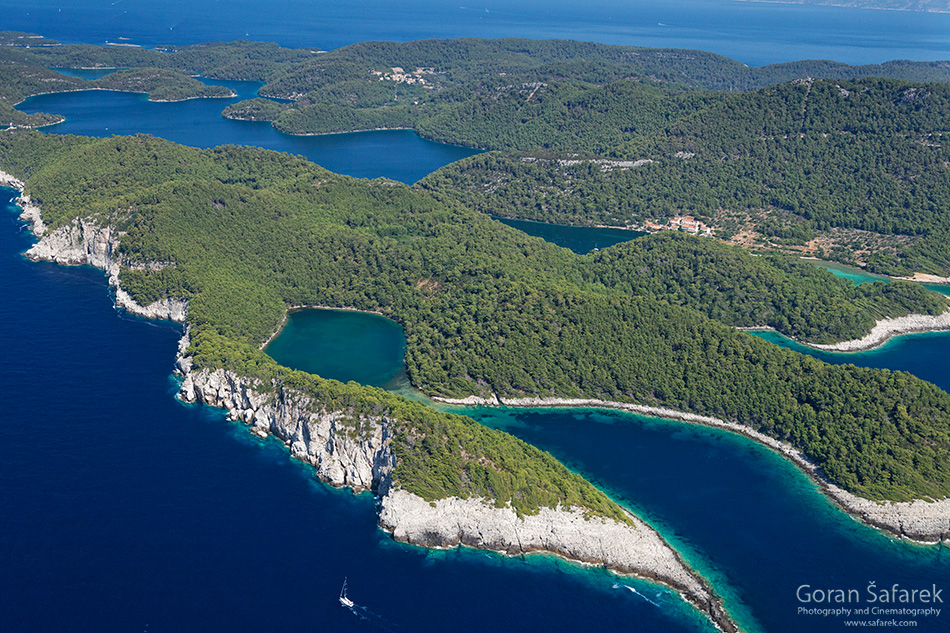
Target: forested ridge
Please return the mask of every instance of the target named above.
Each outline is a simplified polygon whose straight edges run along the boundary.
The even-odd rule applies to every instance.
[[[224,116],[267,121],[286,133],[324,133],[386,128],[410,128],[429,139],[505,152],[469,159],[429,177],[422,186],[456,195],[460,203],[495,215],[559,223],[641,226],[644,222],[684,214],[699,216],[716,229],[716,236],[750,248],[814,256],[867,267],[869,271],[905,277],[916,272],[950,276],[950,228],[945,211],[950,203],[950,158],[944,136],[948,134],[950,62],[891,62],[867,67],[824,61],[800,61],[753,68],[711,53],[559,41],[454,39],[407,42],[364,42],[328,52],[243,41],[148,49],[80,45],[0,48],[0,69],[8,80],[0,108],[15,125],[42,125],[56,120],[54,115],[27,116],[5,106],[38,91],[99,87],[149,91],[154,100],[226,95],[225,89],[204,86],[187,75],[265,81],[259,94],[291,101],[256,98],[229,106]],[[63,77],[47,69],[61,66],[126,67],[92,83]],[[640,168],[605,168],[604,160],[639,161]],[[23,34],[6,34],[11,43],[22,41]]]
[[[874,272],[903,276],[916,271],[950,275],[950,149],[946,141],[950,132],[950,87],[944,83],[919,84],[887,79],[864,79],[856,81],[806,79],[746,93],[722,94],[652,132],[629,137],[607,156],[641,161],[640,167],[621,169],[583,158],[603,155],[603,148],[589,147],[578,156],[557,152],[493,153],[475,156],[444,168],[419,183],[430,190],[441,192],[473,208],[496,215],[561,223],[640,226],[646,220],[691,213],[712,225],[723,240],[745,231],[755,238],[744,245],[765,250],[779,249],[864,265]]]
[[[946,496],[950,490],[950,395],[906,373],[828,365],[734,330],[731,324],[742,319],[779,318],[806,332],[807,311],[791,307],[797,301],[827,303],[838,322],[811,335],[830,338],[879,314],[940,310],[946,305],[910,285],[855,290],[819,270],[806,275],[786,260],[755,258],[697,238],[657,235],[636,244],[583,257],[534,239],[454,202],[387,180],[362,181],[335,175],[298,158],[250,148],[191,149],[152,138],[81,139],[22,132],[0,134],[0,166],[28,182],[28,192],[43,205],[44,217],[56,227],[82,215],[124,229],[122,284],[142,303],[164,296],[187,297],[195,360],[202,366],[231,368],[246,375],[270,377],[281,370],[257,348],[278,326],[288,305],[346,306],[378,311],[400,322],[407,334],[407,367],[412,383],[433,395],[578,396],[660,405],[734,420],[796,445],[819,464],[833,481],[862,496],[896,499]],[[414,489],[428,497],[449,493],[460,479],[421,468],[414,476]],[[454,440],[438,447],[414,444],[411,452],[422,460],[459,447]],[[369,406],[377,392],[349,384],[355,408]],[[151,261],[168,264],[160,272],[129,267]],[[705,274],[708,268],[719,267],[736,283]],[[785,302],[766,298],[775,289],[793,295]],[[695,264],[672,264],[690,252]],[[644,266],[655,272],[632,280]]]

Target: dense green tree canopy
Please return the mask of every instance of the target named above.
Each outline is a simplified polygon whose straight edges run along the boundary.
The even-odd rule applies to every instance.
[[[737,331],[726,323],[747,318],[787,319],[791,327],[804,327],[795,299],[815,293],[842,322],[816,336],[833,336],[850,321],[857,326],[870,315],[941,309],[940,302],[897,285],[892,293],[878,288],[851,294],[827,273],[813,271],[804,282],[792,279],[802,271],[781,260],[755,260],[724,247],[658,236],[650,242],[584,257],[529,237],[465,207],[385,179],[362,181],[332,174],[301,159],[262,150],[232,147],[197,151],[149,137],[81,139],[8,132],[0,135],[0,166],[24,179],[54,227],[84,216],[122,228],[121,252],[128,266],[163,261],[163,271],[123,269],[122,284],[144,303],[161,296],[188,297],[196,361],[206,367],[231,367],[245,373],[272,372],[273,363],[257,348],[276,328],[289,305],[347,306],[381,312],[401,322],[407,334],[407,366],[412,383],[430,393],[457,397],[473,394],[583,396],[661,405],[732,419],[798,446],[819,463],[837,484],[871,498],[943,497],[950,491],[950,395],[908,374],[828,365]],[[722,278],[698,279],[694,273],[714,264],[724,266],[737,281],[726,286]],[[692,251],[697,264],[663,268],[674,258]],[[630,278],[645,264],[657,269],[641,282]],[[766,299],[774,288],[792,295],[781,300]]]

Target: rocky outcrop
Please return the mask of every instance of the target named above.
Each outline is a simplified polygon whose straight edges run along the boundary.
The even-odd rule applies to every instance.
[[[121,261],[118,255],[118,247],[120,234],[116,228],[111,226],[102,226],[84,219],[78,219],[67,225],[48,232],[42,220],[39,208],[29,203],[29,198],[21,195],[20,201],[23,211],[19,218],[31,222],[34,234],[41,239],[24,254],[33,261],[48,261],[66,265],[89,265],[106,271],[109,285],[114,289],[116,305],[132,314],[148,318],[169,320],[184,323],[187,315],[187,301],[165,298],[142,307],[121,287],[119,276]]]
[[[430,399],[434,401],[446,404],[460,406],[497,406],[502,404],[495,394],[488,398],[472,395],[462,398],[448,398],[437,396],[431,396]]]
[[[293,457],[313,466],[319,479],[337,487],[349,487],[356,491],[388,489],[394,461],[389,444],[389,420],[384,417],[359,419],[359,425],[343,411],[332,411],[305,395],[276,385],[263,385],[221,369],[213,371],[206,369],[187,373],[178,395],[185,402],[201,402],[214,406],[226,408],[230,419],[245,423],[259,436],[272,435],[285,443]],[[190,362],[180,358],[179,367]]]
[[[541,508],[537,515],[518,516],[510,507],[498,508],[482,499],[442,499],[431,503],[400,488],[383,495],[380,504],[379,522],[396,540],[425,547],[446,548],[461,545],[516,555],[538,552],[552,553],[572,561],[599,566],[621,574],[631,574],[660,582],[675,589],[723,630],[732,631],[737,629],[702,580],[693,573],[653,529],[629,514],[631,525],[600,517],[590,517],[578,508]]]
[[[690,570],[654,530],[631,515],[629,525],[601,517],[587,517],[580,508],[542,508],[537,516],[519,516],[509,507],[498,508],[482,499],[444,499],[431,503],[395,485],[392,474],[396,464],[390,445],[390,419],[384,416],[352,419],[342,411],[332,411],[310,397],[276,385],[266,385],[224,370],[192,370],[187,351],[187,333],[181,344],[177,366],[185,375],[179,394],[180,399],[228,408],[230,419],[247,424],[257,436],[272,435],[284,442],[294,457],[313,466],[318,477],[331,485],[352,487],[355,491],[371,490],[379,496],[379,524],[397,540],[424,547],[444,548],[462,545],[514,555],[545,551],[579,563],[601,566],[621,574],[631,574],[669,585],[705,613],[722,629],[733,632],[736,628],[703,580]]]

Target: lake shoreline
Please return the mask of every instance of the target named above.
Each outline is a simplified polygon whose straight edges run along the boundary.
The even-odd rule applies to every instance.
[[[442,398],[437,396],[429,396],[433,401],[451,405],[526,408],[582,408],[611,409],[716,428],[740,434],[769,448],[790,461],[817,484],[822,493],[836,505],[857,520],[898,538],[929,545],[950,541],[950,499],[930,501],[919,499],[910,502],[872,501],[850,493],[830,481],[821,469],[796,448],[743,425],[713,417],[700,415],[667,408],[593,399],[527,398],[508,399],[495,396],[488,398],[473,396],[461,399]]]

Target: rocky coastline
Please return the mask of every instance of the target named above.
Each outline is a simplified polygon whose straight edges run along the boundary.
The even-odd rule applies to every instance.
[[[488,500],[448,498],[430,502],[399,487],[391,476],[396,462],[390,447],[389,420],[383,416],[361,420],[362,433],[354,434],[344,411],[330,411],[305,395],[275,384],[267,385],[225,370],[195,369],[188,354],[189,338],[187,328],[179,344],[175,371],[183,378],[178,397],[185,402],[199,402],[227,409],[229,418],[247,425],[259,437],[271,435],[284,442],[293,457],[313,466],[317,478],[336,487],[350,487],[354,492],[371,491],[378,497],[378,524],[398,541],[429,548],[472,547],[514,556],[542,551],[581,564],[600,566],[619,574],[636,576],[669,586],[711,619],[718,629],[731,633],[739,630],[705,580],[692,570],[654,529],[630,514],[630,525],[599,517],[587,517],[581,508],[542,508],[538,515],[520,517],[510,508],[497,508]],[[135,315],[186,322],[187,302],[166,299],[141,307],[120,287],[118,245],[121,234],[116,228],[79,220],[50,231],[43,222],[39,207],[21,194],[21,219],[29,223],[39,241],[25,253],[29,259],[69,265],[89,265],[104,270],[115,293],[116,305]],[[24,191],[22,182],[0,171],[0,183]]]
[[[801,342],[805,345],[820,350],[845,352],[864,351],[878,347],[892,337],[903,334],[921,332],[941,331],[950,330],[950,308],[943,313],[936,316],[912,314],[901,317],[879,320],[868,334],[860,339],[851,340],[832,344],[818,344]]]
[[[19,219],[29,223],[31,231],[40,240],[23,254],[32,261],[46,261],[66,265],[88,265],[102,270],[106,273],[109,286],[114,290],[116,306],[134,315],[154,319],[161,319],[184,323],[187,317],[187,302],[168,298],[159,300],[146,306],[139,305],[120,285],[119,274],[122,262],[118,254],[118,245],[121,234],[114,226],[103,227],[83,219],[75,220],[68,225],[49,231],[42,218],[40,207],[32,202],[29,196],[23,194],[24,182],[0,170],[0,185],[13,187],[22,193],[16,202],[22,209]],[[160,268],[161,264],[154,264],[152,268]]]
[[[199,402],[227,409],[229,419],[248,425],[253,433],[261,437],[272,435],[283,442],[293,457],[312,466],[318,479],[337,487],[351,487],[355,492],[372,491],[378,498],[378,524],[398,541],[429,548],[473,547],[515,556],[543,551],[577,563],[599,566],[619,574],[632,575],[667,585],[705,614],[721,631],[739,630],[705,581],[689,568],[657,532],[631,514],[631,525],[600,517],[587,517],[581,508],[542,508],[536,516],[518,516],[510,507],[496,508],[489,500],[449,498],[430,502],[399,487],[392,476],[396,463],[390,447],[390,420],[384,416],[361,416],[359,436],[349,432],[351,423],[343,411],[331,411],[304,395],[275,384],[266,385],[225,370],[194,370],[187,354],[187,333],[180,346],[176,370],[184,377],[178,397],[185,402]]]
[[[916,500],[908,502],[875,501],[856,496],[831,482],[820,468],[794,447],[743,425],[716,418],[666,408],[592,399],[529,398],[501,398],[496,395],[491,399],[472,396],[464,399],[431,398],[435,401],[453,405],[476,406],[542,407],[583,407],[617,409],[640,414],[724,429],[741,434],[774,450],[791,461],[814,480],[825,494],[838,506],[860,521],[897,537],[928,544],[950,541],[950,498],[939,500]]]

